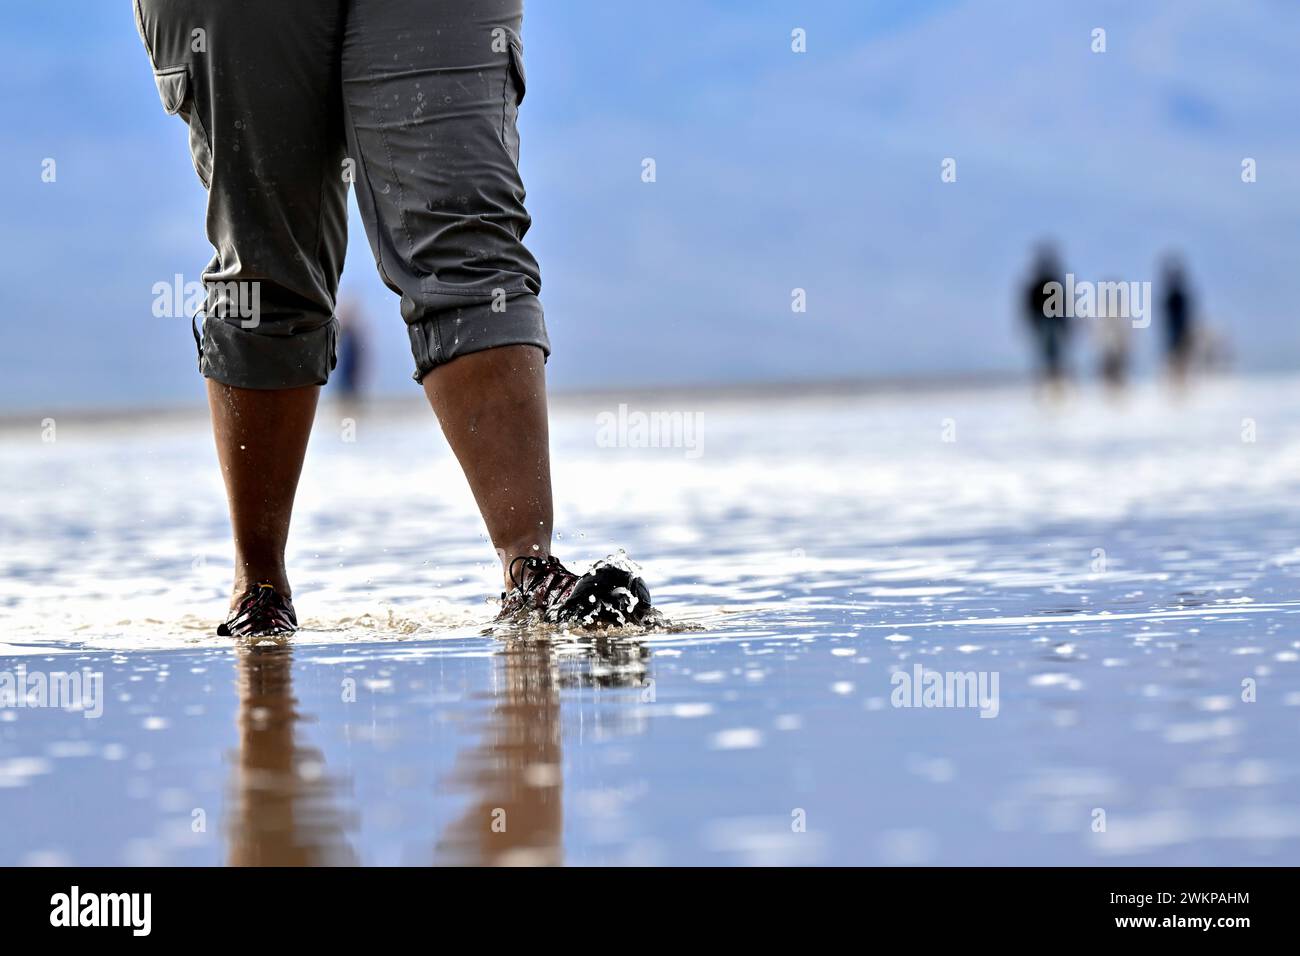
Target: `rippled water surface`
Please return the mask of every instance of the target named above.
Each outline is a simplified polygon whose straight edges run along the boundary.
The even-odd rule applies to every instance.
[[[300,493],[290,553],[302,633],[287,647],[240,648],[210,634],[223,609],[231,553],[216,461],[202,420],[93,422],[55,415],[55,442],[42,441],[41,415],[0,432],[0,697],[5,675],[102,674],[102,696],[77,708],[0,706],[0,863],[154,863],[1288,863],[1300,863],[1300,519],[1300,379],[1211,383],[1177,403],[1153,386],[1117,405],[1089,395],[1051,412],[1018,390],[773,399],[660,399],[642,407],[696,414],[693,448],[600,448],[596,415],[617,406],[574,402],[555,411],[558,556],[579,567],[622,546],[638,561],[675,630],[623,639],[536,634],[512,641],[482,634],[498,581],[470,496],[429,415],[408,411],[347,413],[323,408]],[[985,692],[983,700],[925,696],[934,678]]]

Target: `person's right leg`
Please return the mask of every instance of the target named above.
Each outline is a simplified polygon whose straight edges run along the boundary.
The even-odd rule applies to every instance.
[[[292,595],[284,559],[292,508],[320,390],[315,384],[293,389],[260,390],[237,388],[208,379],[208,396],[216,444],[229,504],[235,548],[235,571],[231,605],[233,611],[242,595],[259,584],[269,584],[286,599]]]
[[[236,552],[234,605],[249,587],[268,583],[287,598],[289,587],[283,559],[291,509],[319,390],[334,366],[337,331],[334,308],[346,243],[346,164],[339,79],[344,0],[136,0],[137,23],[151,61],[163,108],[187,121],[194,167],[208,194],[207,235],[216,253],[202,276],[208,293],[198,365],[208,379],[215,439],[228,495]]]

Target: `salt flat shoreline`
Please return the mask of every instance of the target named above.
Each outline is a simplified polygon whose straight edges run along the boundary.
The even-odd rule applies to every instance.
[[[894,399],[917,396],[978,395],[1029,391],[1034,384],[1028,375],[998,372],[945,375],[652,386],[648,385],[591,389],[554,389],[549,394],[552,410],[558,413],[609,410],[623,403],[635,408],[696,409],[703,405],[823,402],[833,399]],[[72,405],[50,405],[0,411],[0,435],[26,430],[50,417],[61,423],[125,425],[207,422],[208,410],[202,401],[151,406],[130,405],[95,407]],[[321,409],[346,407],[379,419],[396,419],[427,414],[428,408],[420,391],[378,393],[349,404],[326,386]],[[1212,387],[1223,383],[1285,381],[1295,378],[1289,370],[1263,370],[1250,373],[1226,373],[1201,376],[1197,387]],[[1083,377],[1073,385],[1074,395],[1096,392],[1097,383]],[[1156,376],[1135,377],[1130,390],[1135,392],[1159,384]]]
[[[557,411],[595,407],[608,408],[621,402],[633,405],[656,403],[679,406],[706,403],[824,400],[828,398],[880,396],[1025,388],[1030,381],[1024,376],[999,373],[903,377],[655,386],[635,385],[624,388],[578,389],[557,389],[550,392],[551,403]],[[152,406],[129,405],[97,407],[75,406],[38,406],[0,412],[0,432],[26,428],[45,417],[89,423],[129,423],[206,420],[208,415],[206,405],[200,401]],[[422,393],[415,389],[403,394],[383,393],[364,398],[356,407],[385,417],[428,412]],[[345,404],[327,387],[322,399],[336,405]]]

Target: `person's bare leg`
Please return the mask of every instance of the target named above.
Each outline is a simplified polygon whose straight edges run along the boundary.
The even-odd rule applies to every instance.
[[[287,597],[291,594],[284,563],[284,555],[293,504],[319,394],[319,386],[272,390],[235,388],[209,379],[207,383],[215,440],[227,492],[235,546],[235,578],[231,607],[248,587],[265,582]]]
[[[465,474],[503,567],[503,577],[509,589],[508,567],[513,557],[532,555],[545,558],[550,554],[553,515],[552,507],[547,410],[543,351],[532,344],[500,347],[464,355],[432,370],[422,378],[425,393]]]

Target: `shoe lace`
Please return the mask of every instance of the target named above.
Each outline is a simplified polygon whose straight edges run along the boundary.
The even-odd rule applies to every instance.
[[[227,628],[234,629],[253,622],[266,623],[281,613],[280,598],[272,585],[260,584],[248,592],[241,601],[236,612],[226,623]]]
[[[552,572],[560,580],[576,577],[553,556],[543,558],[531,555],[521,555],[513,558],[508,567],[508,573],[513,586],[523,592],[529,591],[546,579],[546,572]],[[516,565],[522,565],[524,574],[516,575]],[[523,577],[531,571],[531,578]],[[525,587],[526,579],[529,586]]]

